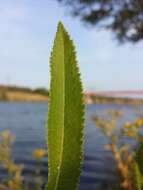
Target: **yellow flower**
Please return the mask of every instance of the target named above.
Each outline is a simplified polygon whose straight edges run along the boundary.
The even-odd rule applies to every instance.
[[[130,185],[128,180],[124,180],[124,181],[121,185],[123,188],[128,189],[129,185]]]
[[[135,124],[137,127],[141,127],[143,124],[143,119],[142,118],[138,118],[137,120],[136,118]]]
[[[125,164],[122,170],[123,174],[124,174],[124,178],[127,178],[129,174],[129,170],[127,166]]]
[[[127,160],[128,163],[131,163],[133,160],[133,155],[128,155]]]
[[[133,131],[129,130],[131,131],[127,131],[127,133],[126,133],[128,137],[135,137],[136,133],[137,132]]]
[[[3,140],[13,143],[11,142],[15,141],[15,136],[12,135],[10,131],[11,130],[5,130],[1,132],[0,135]]]
[[[15,188],[15,182],[12,180],[11,179],[8,183],[9,187],[13,189]]]
[[[46,151],[43,149],[38,149],[33,152],[33,156],[38,159],[41,158],[42,158],[46,155]]]
[[[9,130],[5,130],[1,132],[1,136],[5,139],[8,139],[11,135],[10,131]]]
[[[124,128],[127,128],[128,129],[132,127],[132,124],[130,122],[126,122],[124,126]]]
[[[11,162],[7,164],[8,170],[10,172],[15,172],[17,166],[13,163],[12,164]]]

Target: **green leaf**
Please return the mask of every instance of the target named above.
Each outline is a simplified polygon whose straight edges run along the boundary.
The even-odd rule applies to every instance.
[[[143,143],[140,143],[138,148],[137,149],[135,157],[137,163],[141,173],[143,174]]]
[[[142,175],[141,175],[139,167],[137,163],[135,161],[134,165],[135,179],[134,177],[135,182],[135,186],[137,190],[142,190]]]
[[[84,117],[84,111],[83,94],[79,71],[77,64],[76,57],[75,48],[71,39],[61,23],[59,23],[58,28],[55,39],[52,53],[50,63],[51,61],[51,76],[50,97],[50,101],[48,117],[48,183],[47,190],[76,190],[78,183],[81,169],[81,165],[83,158],[83,139]]]

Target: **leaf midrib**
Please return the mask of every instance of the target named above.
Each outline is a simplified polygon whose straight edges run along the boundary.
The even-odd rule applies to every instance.
[[[62,43],[63,59],[64,68],[63,71],[63,80],[64,78],[63,83],[63,97],[64,101],[62,102],[64,102],[63,109],[64,110],[63,113],[64,113],[63,116],[63,120],[62,135],[61,143],[62,147],[61,145],[61,149],[60,160],[59,158],[60,162],[60,163],[58,167],[58,172],[57,176],[56,183],[54,190],[58,190],[57,189],[59,182],[61,171],[62,160],[63,156],[63,152],[64,138],[64,134],[65,118],[65,51],[64,36],[64,31],[62,31]],[[64,29],[62,28],[61,28],[62,30]]]

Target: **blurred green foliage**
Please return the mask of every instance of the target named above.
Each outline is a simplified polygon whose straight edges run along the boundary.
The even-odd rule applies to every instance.
[[[8,99],[7,95],[5,91],[0,91],[0,101],[7,101]]]
[[[108,30],[112,30],[116,37],[120,42],[138,42],[142,40],[143,38],[143,1],[141,0],[56,0],[71,8],[67,10],[70,10],[72,13],[72,15],[79,17],[82,21],[93,26],[97,26],[103,28],[103,27]]]
[[[43,88],[37,88],[33,90],[33,94],[34,93],[40,94],[45,96],[49,96],[49,91],[47,89]]]

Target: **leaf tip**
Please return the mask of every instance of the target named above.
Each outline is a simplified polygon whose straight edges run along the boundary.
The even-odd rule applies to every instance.
[[[64,29],[64,25],[63,25],[62,21],[59,21],[58,26],[58,30],[63,29]]]

